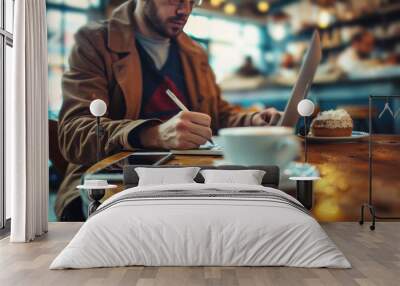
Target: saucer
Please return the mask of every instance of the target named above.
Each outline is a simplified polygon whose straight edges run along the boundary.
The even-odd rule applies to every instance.
[[[368,137],[369,135],[368,133],[361,131],[352,131],[352,135],[351,136],[333,137],[322,137],[311,135],[307,135],[307,141],[310,142],[317,142],[321,143],[326,142],[348,142],[357,141]],[[304,136],[300,135],[297,135],[301,138],[304,139]]]

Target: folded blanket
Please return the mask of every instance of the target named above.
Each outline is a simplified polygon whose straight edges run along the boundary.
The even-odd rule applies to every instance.
[[[171,190],[157,191],[135,192],[129,192],[102,205],[103,206],[93,213],[91,217],[105,210],[122,202],[133,201],[140,201],[156,199],[166,199],[168,200],[173,199],[177,200],[198,199],[196,200],[202,199],[206,200],[213,199],[226,199],[249,200],[254,199],[258,201],[267,201],[289,205],[309,215],[310,215],[309,211],[299,202],[282,195],[269,192],[265,190],[255,190],[249,189],[230,191],[207,188],[200,190]]]

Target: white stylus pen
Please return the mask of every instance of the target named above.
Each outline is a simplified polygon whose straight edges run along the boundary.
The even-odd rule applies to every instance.
[[[166,93],[170,98],[181,110],[185,111],[189,111],[189,110],[176,96],[169,88],[168,90],[167,88]],[[214,144],[213,142],[210,138],[209,141],[213,146]]]
[[[189,111],[187,107],[181,102],[171,90],[167,89],[166,92],[167,94],[170,98],[181,110],[185,111]]]

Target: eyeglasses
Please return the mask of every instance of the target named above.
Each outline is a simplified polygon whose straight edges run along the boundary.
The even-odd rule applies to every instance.
[[[180,6],[185,4],[185,0],[168,0],[169,5]],[[191,7],[196,6],[200,6],[202,4],[203,0],[190,0],[188,1]]]

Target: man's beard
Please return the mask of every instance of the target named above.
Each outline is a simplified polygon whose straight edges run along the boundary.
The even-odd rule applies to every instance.
[[[146,0],[144,3],[144,20],[146,23],[150,28],[161,36],[167,38],[174,38],[178,36],[182,31],[183,30],[177,30],[176,33],[172,34],[166,29],[166,23],[163,23],[163,22],[157,12],[157,8],[155,4],[154,0]],[[182,16],[177,15],[177,16],[169,18],[165,21],[182,20]]]

